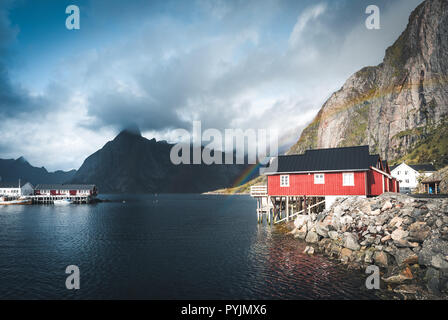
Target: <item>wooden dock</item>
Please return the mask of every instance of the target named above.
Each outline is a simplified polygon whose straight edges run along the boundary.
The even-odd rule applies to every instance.
[[[302,214],[308,214],[321,212],[325,207],[325,197],[297,196],[269,196],[267,190],[267,186],[252,186],[249,194],[257,200],[257,222],[262,224],[265,216],[268,224],[274,223],[275,224],[291,221],[295,216]]]
[[[55,199],[56,200],[71,200],[73,204],[74,203],[79,204],[88,204],[93,202],[94,200],[94,196],[90,195],[31,195],[33,196],[29,196],[32,200],[33,205],[34,204],[54,204]]]

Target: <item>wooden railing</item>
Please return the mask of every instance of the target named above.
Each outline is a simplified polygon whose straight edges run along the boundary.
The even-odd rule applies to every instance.
[[[260,197],[267,196],[267,186],[251,186],[250,189],[250,195],[253,197]]]

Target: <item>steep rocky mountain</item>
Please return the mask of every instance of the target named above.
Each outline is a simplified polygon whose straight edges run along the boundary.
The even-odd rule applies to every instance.
[[[173,145],[163,141],[158,142],[154,139],[149,140],[141,136],[140,132],[133,130],[124,130],[113,140],[105,144],[103,148],[88,157],[76,173],[71,182],[76,183],[93,183],[97,185],[101,193],[133,192],[138,193],[180,193],[185,192],[198,193],[231,186],[248,166],[246,165],[222,165],[188,164],[174,165],[170,159],[170,152]],[[189,153],[192,154],[192,148]]]
[[[387,49],[383,62],[377,66],[364,68],[350,77],[339,91],[335,92],[324,104],[314,120],[303,131],[297,143],[289,150],[287,154],[300,153],[309,148],[322,148],[368,144],[371,148],[371,152],[378,152],[386,159],[407,159],[413,150],[417,150],[408,160],[434,163],[438,167],[448,164],[448,142],[445,136],[440,137],[440,132],[447,132],[448,124],[447,116],[448,110],[448,0],[426,0],[413,11],[405,30],[394,44]]]
[[[0,159],[0,173],[1,181],[10,182],[15,182],[21,179],[22,183],[29,182],[35,185],[41,183],[45,183],[49,184],[54,183],[63,183],[72,179],[75,174],[76,170],[68,171],[67,172],[63,171],[48,172],[44,167],[38,168],[31,165],[22,157],[15,160],[13,159]]]

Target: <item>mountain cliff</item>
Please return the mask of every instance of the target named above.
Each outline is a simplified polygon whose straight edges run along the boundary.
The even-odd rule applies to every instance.
[[[74,170],[66,172],[62,171],[48,172],[44,167],[40,168],[30,165],[27,160],[22,157],[15,160],[13,159],[0,159],[0,177],[2,181],[9,182],[15,182],[21,179],[22,183],[29,182],[35,185],[41,183],[45,183],[49,184],[56,183],[63,183],[73,178],[76,171]]]
[[[379,152],[383,158],[428,162],[434,162],[439,167],[448,164],[448,142],[442,133],[442,141],[439,132],[447,132],[448,124],[448,0],[426,0],[412,12],[405,30],[394,44],[386,50],[383,62],[377,66],[364,68],[350,77],[339,91],[335,92],[324,104],[314,120],[305,128],[296,144],[289,150],[287,154],[300,153],[311,148],[325,148],[368,144],[373,152]]]
[[[88,157],[76,173],[71,182],[76,183],[92,183],[97,185],[101,193],[118,193],[123,192],[146,193],[180,193],[184,192],[199,193],[231,186],[248,166],[244,165],[207,165],[203,164],[173,165],[170,159],[170,152],[173,145],[162,141],[158,142],[154,139],[149,140],[141,136],[137,130],[124,130],[113,140],[105,144],[103,148]]]

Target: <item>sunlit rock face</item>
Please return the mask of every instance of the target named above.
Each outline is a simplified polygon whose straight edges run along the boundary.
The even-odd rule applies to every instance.
[[[444,119],[448,112],[448,1],[432,0],[423,3],[412,12],[406,29],[392,46],[387,49],[383,62],[377,66],[364,68],[350,77],[339,91],[335,92],[325,103],[314,120],[303,132],[298,142],[287,153],[300,153],[309,148],[324,148],[368,144],[371,148],[371,152],[379,152],[384,158],[395,159],[405,155],[430,134],[448,126]]]

